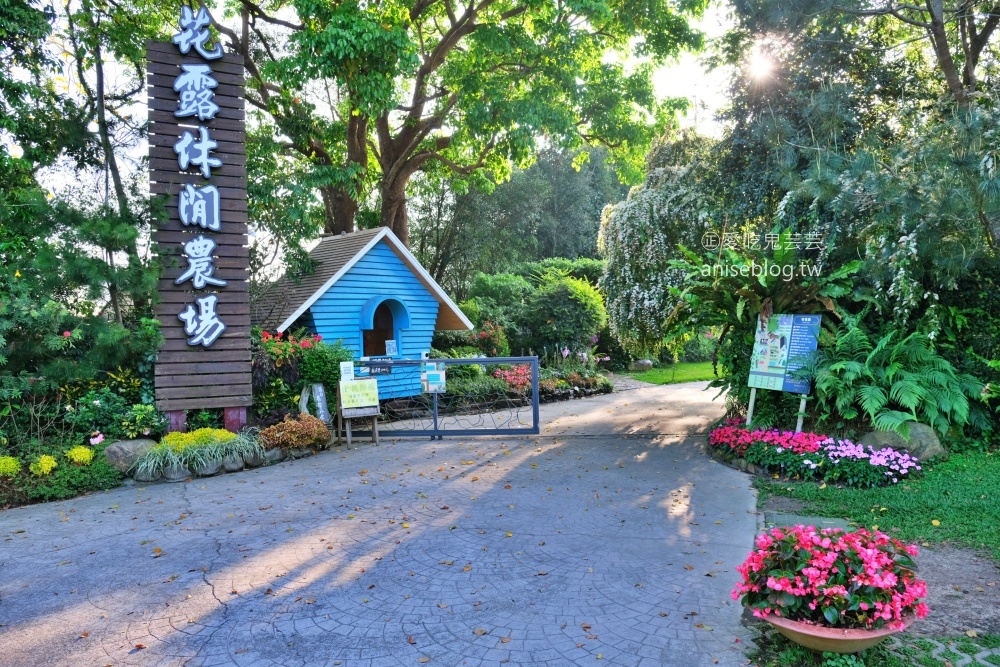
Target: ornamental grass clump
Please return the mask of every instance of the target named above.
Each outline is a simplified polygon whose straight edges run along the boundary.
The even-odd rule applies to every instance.
[[[927,596],[926,582],[916,578],[913,558],[918,549],[877,531],[861,530],[846,532],[838,528],[818,529],[813,526],[797,525],[789,528],[774,528],[756,538],[756,548],[737,569],[742,578],[732,591],[732,598],[751,610],[754,616],[765,620],[772,616],[823,626],[845,628],[878,629],[886,626],[901,630],[907,617],[925,618],[929,607],[921,600]]]
[[[264,453],[253,430],[237,434],[224,429],[202,428],[189,433],[173,432],[166,434],[157,445],[151,448],[139,458],[134,467],[136,475],[146,478],[157,478],[167,467],[176,466],[193,470],[231,455],[245,456]]]

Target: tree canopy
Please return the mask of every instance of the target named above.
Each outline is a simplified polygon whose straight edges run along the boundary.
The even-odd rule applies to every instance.
[[[533,157],[540,138],[567,149],[596,144],[608,146],[622,179],[636,179],[649,140],[665,128],[681,100],[657,100],[650,81],[653,65],[701,44],[701,36],[687,21],[705,8],[705,0],[600,0],[596,2],[539,2],[535,0],[409,0],[374,3],[295,0],[270,3],[266,8],[247,0],[230,5],[243,18],[241,31],[216,24],[247,61],[249,102],[269,115],[287,150],[299,153],[312,163],[311,184],[321,192],[328,232],[353,231],[356,217],[367,207],[378,206],[378,220],[408,243],[407,186],[416,172],[439,167],[484,187],[507,176],[514,165],[526,165]],[[621,61],[625,56],[638,59],[627,67]]]

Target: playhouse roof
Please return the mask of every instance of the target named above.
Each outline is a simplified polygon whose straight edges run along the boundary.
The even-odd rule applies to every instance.
[[[322,238],[319,244],[309,252],[309,256],[315,263],[315,273],[298,276],[299,282],[287,274],[265,288],[255,309],[254,322],[268,328],[273,327],[278,331],[285,331],[362,258],[381,241],[385,241],[389,247],[440,304],[435,330],[468,330],[475,327],[420,264],[414,256],[387,227],[372,229]]]

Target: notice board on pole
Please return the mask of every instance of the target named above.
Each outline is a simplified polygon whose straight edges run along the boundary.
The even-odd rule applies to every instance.
[[[775,314],[766,319],[759,318],[755,333],[748,387],[767,389],[807,395],[811,391],[810,380],[794,378],[795,373],[805,365],[816,351],[822,315],[801,315]]]

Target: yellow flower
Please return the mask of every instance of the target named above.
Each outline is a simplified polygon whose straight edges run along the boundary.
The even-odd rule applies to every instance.
[[[6,477],[11,478],[16,476],[20,472],[21,466],[20,462],[16,457],[10,456],[0,456],[0,477]]]
[[[70,460],[73,463],[79,465],[89,465],[93,459],[94,454],[93,450],[85,446],[78,445],[69,449],[66,453],[66,458]]]
[[[35,476],[47,476],[58,466],[56,459],[50,455],[42,455],[29,465],[29,469]]]

